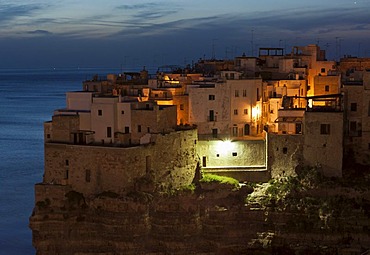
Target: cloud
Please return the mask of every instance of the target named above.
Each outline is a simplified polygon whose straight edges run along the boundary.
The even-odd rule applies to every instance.
[[[33,31],[28,31],[27,34],[36,35],[51,35],[52,33],[46,30],[35,30]]]
[[[180,7],[173,3],[169,4],[163,4],[152,2],[140,4],[125,5],[121,5],[116,8],[118,10],[126,10],[125,14],[128,15],[129,22],[141,22],[144,20],[148,21],[149,20],[156,20],[175,14],[180,11]]]
[[[117,7],[117,9],[134,10],[138,10],[151,8],[159,6],[159,3],[152,2],[150,3],[137,4],[127,5],[121,5]]]
[[[10,3],[12,4],[7,3],[9,4],[1,4],[0,7],[0,21],[3,22],[10,21],[15,19],[19,17],[27,17],[32,16],[33,13],[40,10],[45,8],[48,5],[36,4],[18,4]]]

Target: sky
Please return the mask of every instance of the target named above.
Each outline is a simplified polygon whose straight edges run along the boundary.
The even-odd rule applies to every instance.
[[[98,67],[132,69],[140,69],[145,65],[148,69],[164,65],[186,65],[203,58],[229,59],[244,53],[249,56],[258,56],[258,47],[283,47],[288,54],[293,46],[302,46],[310,44],[317,44],[326,51],[328,60],[338,59],[341,55],[349,55],[363,57],[370,57],[370,0],[300,0],[180,0],[161,0],[157,1],[127,0],[8,0],[0,0],[0,68],[59,68]]]

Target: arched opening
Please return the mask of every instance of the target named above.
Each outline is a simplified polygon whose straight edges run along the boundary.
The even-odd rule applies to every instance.
[[[249,124],[245,124],[244,127],[244,135],[250,135],[250,125]]]

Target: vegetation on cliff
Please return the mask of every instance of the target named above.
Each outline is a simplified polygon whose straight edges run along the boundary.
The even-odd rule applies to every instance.
[[[304,232],[309,235],[341,236],[334,243],[333,239],[331,245],[323,245],[319,243],[315,246],[310,246],[310,252],[315,252],[315,254],[337,254],[339,248],[342,250],[357,247],[358,251],[363,251],[370,248],[363,244],[370,242],[370,194],[369,190],[370,178],[370,174],[366,170],[361,172],[349,172],[350,168],[345,172],[346,178],[330,178],[322,176],[319,169],[307,167],[298,172],[296,177],[292,176],[271,180],[267,183],[256,184],[253,193],[249,194],[246,199],[246,204],[252,208],[264,210],[266,214],[266,221],[268,222],[278,215],[290,215],[288,220],[285,221],[282,228],[275,229],[279,234],[276,240],[294,236],[294,233],[300,233]],[[293,248],[291,245],[271,243],[272,247],[278,247]],[[324,252],[324,246],[328,249]],[[297,251],[299,247],[293,249]]]

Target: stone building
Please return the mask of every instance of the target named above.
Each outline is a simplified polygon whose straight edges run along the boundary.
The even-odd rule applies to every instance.
[[[240,137],[261,134],[262,127],[261,122],[262,103],[261,99],[262,91],[262,79],[243,79],[238,72],[225,71],[221,73],[221,80],[211,83],[201,83],[189,85],[188,89],[189,97],[189,122],[198,126],[199,135],[212,137]]]
[[[357,163],[368,164],[370,163],[370,121],[370,72],[363,71],[359,79],[345,79],[342,81],[343,87],[342,89],[345,96],[345,129],[344,136],[345,152],[349,157],[353,157]]]
[[[348,133],[345,143],[364,159],[362,152],[369,143],[362,131],[367,124],[364,113],[367,99],[366,86],[345,86],[344,105],[340,91],[340,77],[336,72],[336,64],[325,60],[325,53],[316,44],[303,47],[295,47],[291,54],[283,55],[282,48],[265,48],[266,53],[260,52],[260,58],[238,57],[235,62],[203,61],[199,65],[207,76],[197,73],[181,72],[168,73],[158,72],[155,78],[144,72],[119,75],[108,75],[106,81],[100,81],[96,78],[84,84],[84,92],[67,92],[67,107],[55,111],[52,121],[45,123],[46,160],[45,181],[77,185],[78,181],[90,179],[88,192],[107,189],[111,180],[115,191],[123,192],[116,180],[126,186],[153,171],[165,179],[185,175],[183,182],[171,179],[172,185],[188,184],[195,171],[195,165],[198,159],[204,171],[234,176],[241,180],[266,180],[271,177],[294,174],[297,167],[307,165],[320,167],[325,175],[341,176],[343,149],[343,131]],[[197,136],[193,131],[178,131],[179,127],[187,128],[188,124],[197,126]],[[78,157],[93,164],[78,166]],[[112,160],[103,164],[104,158],[99,156],[99,151]],[[274,74],[269,79],[265,77],[266,71]],[[125,169],[120,178],[118,169]],[[355,148],[356,142],[361,142],[361,147]],[[57,171],[57,178],[53,178],[53,171]],[[114,173],[109,177],[109,167]],[[91,160],[88,155],[96,155]]]
[[[190,184],[194,177],[198,159],[196,151],[197,137],[197,130],[192,127],[177,127],[176,106],[162,106],[150,101],[141,102],[119,96],[100,96],[87,91],[67,93],[67,109],[56,110],[51,121],[44,124],[45,130],[45,170],[43,183],[51,185],[67,185],[73,189],[86,195],[97,194],[101,192],[109,191],[120,194],[136,187],[143,178],[157,187],[166,188],[177,188]]]
[[[197,133],[195,128],[187,130],[180,130],[165,134],[158,134],[152,135],[150,144],[125,147],[94,145],[82,145],[50,141],[45,143],[45,166],[43,182],[44,185],[65,185],[78,192],[88,195],[95,195],[104,192],[112,192],[120,194],[136,189],[141,185],[152,184],[151,189],[174,188],[179,188],[190,184],[193,180],[198,159],[196,152]]]

